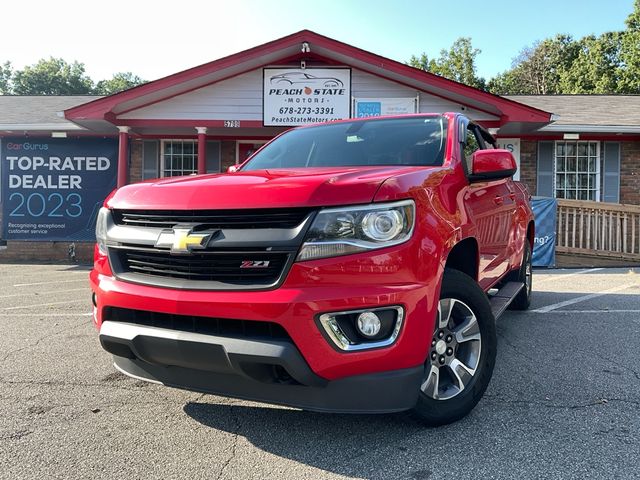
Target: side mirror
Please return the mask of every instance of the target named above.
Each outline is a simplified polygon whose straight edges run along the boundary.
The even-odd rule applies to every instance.
[[[232,165],[227,168],[227,173],[233,173],[237,171],[238,169],[238,165]]]
[[[513,176],[517,170],[517,166],[514,158],[510,151],[502,149],[490,149],[486,150],[478,150],[472,154],[472,171],[469,176],[469,181],[486,181],[507,178]]]

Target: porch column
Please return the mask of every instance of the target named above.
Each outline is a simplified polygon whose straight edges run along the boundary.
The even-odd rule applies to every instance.
[[[126,126],[118,126],[119,134],[119,152],[118,157],[117,180],[117,187],[119,188],[127,184],[128,176],[128,144],[130,127]]]
[[[197,132],[198,136],[198,149],[197,153],[198,157],[198,174],[206,174],[206,139],[207,127],[196,127]]]

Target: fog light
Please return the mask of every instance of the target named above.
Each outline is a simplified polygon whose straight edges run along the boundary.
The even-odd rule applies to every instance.
[[[357,326],[359,333],[368,338],[374,337],[380,332],[381,326],[381,321],[379,317],[375,313],[370,311],[365,311],[367,312],[360,313],[357,318]]]
[[[366,309],[325,313],[319,315],[316,320],[321,331],[325,334],[325,338],[341,351],[357,351],[390,346],[395,342],[399,335],[403,322],[405,313],[403,306],[384,306],[382,307],[371,307]]]

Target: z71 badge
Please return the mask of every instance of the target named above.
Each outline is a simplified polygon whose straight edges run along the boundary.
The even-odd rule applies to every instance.
[[[266,268],[270,265],[270,261],[254,261],[246,260],[241,262],[240,268]]]

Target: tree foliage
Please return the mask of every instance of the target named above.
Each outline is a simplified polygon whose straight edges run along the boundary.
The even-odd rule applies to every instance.
[[[640,94],[640,0],[634,0],[634,10],[626,20],[626,29],[618,32],[607,32],[597,36],[591,35],[578,39],[562,34],[542,40],[522,49],[520,53],[513,61],[511,68],[499,74],[485,82],[476,76],[475,61],[480,51],[472,47],[470,38],[459,38],[449,51],[443,50],[439,59],[428,59],[424,53],[419,57],[414,56],[408,61],[411,65],[478,88],[484,88],[493,93],[502,95],[515,94]]]
[[[627,29],[621,34],[619,56],[621,64],[625,67],[620,69],[619,80],[619,89],[626,93],[640,93],[640,0],[635,0],[634,10],[629,16],[626,21]]]
[[[477,75],[476,70],[476,58],[481,52],[481,50],[473,48],[470,37],[461,37],[456,40],[449,50],[443,49],[437,59],[429,59],[426,53],[422,53],[420,57],[412,56],[409,62],[410,65],[455,81],[469,85],[481,89],[485,87],[485,80]]]
[[[102,80],[95,83],[85,72],[85,65],[76,61],[69,63],[62,59],[52,57],[48,59],[41,59],[35,65],[27,66],[21,70],[14,70],[10,62],[0,63],[0,94],[37,95],[77,95],[88,94],[109,95],[146,82],[139,77],[130,72],[115,73],[110,80]]]
[[[32,66],[28,66],[21,70],[16,71],[13,75],[12,80],[13,93],[23,95],[57,95],[90,94],[93,89],[93,81],[86,75],[84,64],[76,62],[68,63],[62,59],[52,57],[48,59],[42,59]]]
[[[100,95],[109,95],[146,83],[146,81],[131,72],[121,72],[113,75],[111,79],[98,81],[93,92]]]
[[[10,62],[5,62],[4,64],[0,64],[0,94],[6,94],[11,93],[11,79],[13,74],[13,70]]]

